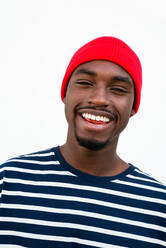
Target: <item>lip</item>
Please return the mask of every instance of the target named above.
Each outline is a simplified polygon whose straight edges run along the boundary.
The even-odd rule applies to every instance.
[[[85,113],[86,113],[97,116],[102,116],[108,118],[109,118],[110,122],[115,121],[116,121],[116,119],[115,115],[111,113],[106,111],[98,110],[87,108],[83,108],[79,110],[78,110],[77,114],[79,114],[83,119],[82,114]],[[109,124],[108,122],[107,124]],[[105,126],[105,123],[104,124]]]
[[[78,115],[78,119],[82,127],[83,129],[84,127],[87,131],[96,132],[102,132],[110,127],[113,123],[112,119],[110,122],[106,123],[95,124],[89,121],[88,121],[85,119],[79,114]]]
[[[97,110],[88,108],[80,108],[76,113],[76,118],[79,123],[83,129],[93,133],[94,131],[94,134],[101,133],[109,129],[114,124],[116,120],[116,116],[112,114],[109,112],[101,110]],[[109,118],[110,121],[109,122],[97,123],[92,123],[92,122],[85,119],[82,115],[83,113],[87,113],[98,116],[97,115]]]

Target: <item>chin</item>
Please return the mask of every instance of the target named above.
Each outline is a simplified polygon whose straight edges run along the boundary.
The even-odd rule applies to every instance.
[[[76,134],[76,138],[79,145],[88,149],[92,151],[98,151],[104,148],[109,144],[109,140],[103,141],[99,141],[94,139],[92,140],[93,139],[88,139],[80,137],[77,135]]]

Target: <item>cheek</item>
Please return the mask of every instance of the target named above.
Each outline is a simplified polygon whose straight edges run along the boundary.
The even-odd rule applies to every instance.
[[[134,98],[132,97],[130,98],[126,98],[122,99],[122,98],[117,101],[116,100],[116,105],[115,107],[118,112],[119,112],[120,120],[122,122],[127,123],[128,121],[128,120],[132,114],[133,112],[133,108]]]

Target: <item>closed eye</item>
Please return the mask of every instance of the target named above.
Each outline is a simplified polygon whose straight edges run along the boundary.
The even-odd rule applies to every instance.
[[[93,86],[93,84],[91,82],[87,81],[76,81],[75,84],[78,84],[84,86]]]
[[[122,88],[118,87],[113,87],[115,88],[111,88],[111,91],[123,94],[123,93],[127,93],[128,92],[127,89]]]

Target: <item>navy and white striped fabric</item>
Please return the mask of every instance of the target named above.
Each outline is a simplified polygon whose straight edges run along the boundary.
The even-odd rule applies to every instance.
[[[32,154],[21,156],[17,158],[9,160],[0,167],[0,247],[5,248],[23,247],[48,248],[92,248],[96,247],[103,248],[120,248],[124,247],[141,248],[153,248],[166,247],[166,187],[157,181],[147,175],[132,165],[124,172],[117,176],[111,177],[100,177],[89,175],[79,171],[72,167],[65,161],[60,153],[59,147],[58,147]]]

